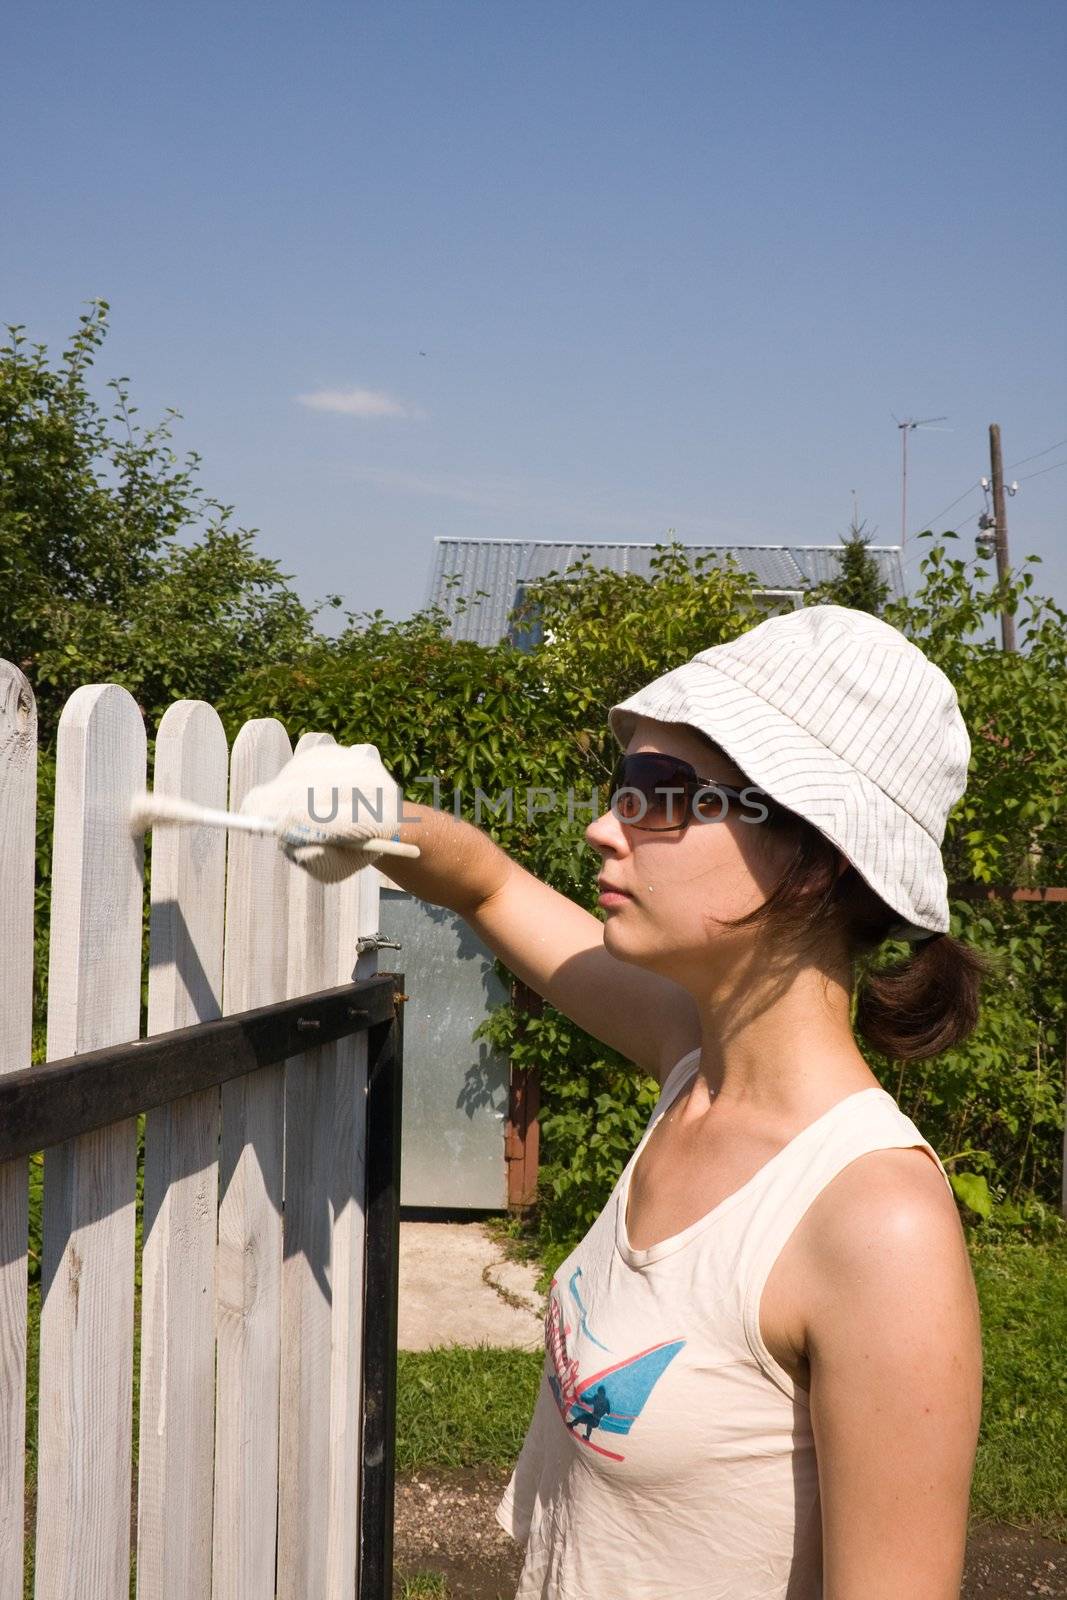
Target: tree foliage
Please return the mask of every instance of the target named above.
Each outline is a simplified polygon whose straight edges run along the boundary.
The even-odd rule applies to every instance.
[[[90,681],[115,681],[131,690],[153,723],[172,699],[185,695],[213,700],[225,691],[235,676],[262,657],[297,652],[313,637],[313,615],[288,587],[275,562],[255,553],[252,531],[231,527],[232,510],[206,494],[197,482],[200,460],[194,451],[179,460],[172,447],[173,409],[155,427],[142,427],[125,378],[110,379],[111,409],[102,407],[90,388],[94,359],[107,334],[107,302],[93,302],[55,366],[43,344],[28,345],[22,326],[8,327],[9,342],[0,349],[0,639],[4,653],[27,673],[36,689],[42,737],[47,746],[63,703],[75,686]]]
[[[0,349],[0,653],[27,673],[37,698],[39,731],[35,986],[35,1050],[43,1049],[54,772],[54,736],[62,706],[76,687],[89,682],[117,682],[136,696],[152,734],[166,707],[178,697],[218,700],[238,677],[264,658],[297,658],[315,639],[313,619],[272,562],[255,552],[253,532],[231,526],[232,510],[206,494],[197,482],[199,458],[193,451],[180,461],[171,446],[173,409],[154,427],[142,428],[125,377],[109,381],[110,410],[95,398],[91,385],[93,361],[107,334],[107,302],[93,301],[56,365],[43,344],[29,345],[21,326],[8,327],[9,342]]]

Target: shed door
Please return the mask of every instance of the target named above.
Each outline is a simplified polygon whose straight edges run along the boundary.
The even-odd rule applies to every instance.
[[[405,1007],[401,1205],[412,1207],[505,1210],[507,1205],[505,1138],[509,1093],[508,1058],[481,1040],[472,1043],[473,1030],[508,994],[493,972],[493,955],[458,915],[445,908],[432,906],[381,879],[379,932],[402,945],[401,951],[382,950],[378,965],[403,971],[409,999]]]

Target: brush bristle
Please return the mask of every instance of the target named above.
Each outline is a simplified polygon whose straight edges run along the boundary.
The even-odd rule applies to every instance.
[[[135,837],[140,837],[151,827],[153,819],[153,811],[152,798],[149,793],[145,792],[134,798],[131,804],[129,824],[131,834]]]
[[[131,802],[130,829],[142,833],[155,825],[196,822],[199,806],[178,796],[144,791]]]

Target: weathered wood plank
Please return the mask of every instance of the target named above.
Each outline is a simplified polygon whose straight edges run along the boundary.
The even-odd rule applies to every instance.
[[[367,1057],[367,1035],[363,1034],[339,1043],[330,1160],[332,1329],[331,1344],[331,1404],[329,1424],[328,1510],[326,1600],[355,1600],[360,1546],[362,1419],[362,1330],[364,1283]],[[377,933],[381,876],[377,868],[369,866],[340,884],[335,979],[367,978],[378,972],[377,950],[358,953],[358,938]]]
[[[137,1600],[210,1600],[211,1585],[215,1356],[214,1278],[217,1228],[220,1091],[216,1086],[150,1111],[145,1120],[144,1224],[143,1230]],[[220,1018],[222,1002],[225,860],[225,833],[211,828],[162,828],[153,833],[148,1033],[155,1034]],[[180,796],[214,808],[226,807],[228,745],[219,715],[205,702],[179,701],[166,710],[157,732],[153,784],[155,792]]]
[[[375,979],[337,986],[314,995],[287,1000],[217,1020],[0,1075],[0,1159],[6,1160],[44,1149],[91,1130],[290,1059],[305,1048],[309,1037],[326,1044],[376,1024],[392,1012],[388,985]]]
[[[219,1228],[216,1272],[217,1380],[212,1600],[274,1600],[277,1511],[283,1164],[284,1072],[278,1065],[226,1083],[222,1091]],[[285,998],[287,971],[287,889],[291,868],[272,839],[234,833],[228,838],[223,1004],[226,1015]],[[275,719],[258,719],[241,728],[232,751],[229,805],[235,811],[250,788],[274,776],[291,755],[288,736]]]
[[[36,774],[36,707],[30,686],[21,672],[7,661],[0,661],[0,815],[3,819],[3,843],[0,852],[0,942],[4,950],[4,976],[0,991],[0,1074],[27,1067],[31,1054]],[[28,1165],[25,1157],[0,1164],[0,1600],[22,1600],[24,1552],[24,1477],[27,1301]]]
[[[305,1600],[311,1596],[324,1596],[327,1547],[331,1324],[330,1245],[330,1153],[333,1130],[337,1045],[327,1045],[285,1063],[284,1251],[282,1277],[282,1350],[279,1473],[278,1600]],[[288,994],[294,996],[315,991],[335,981],[340,886],[324,886],[302,871],[293,872],[289,884]],[[328,735],[307,733],[297,742],[296,753],[335,741]]]
[[[136,1160],[136,1120],[131,1118],[72,1140],[45,1152],[36,1573],[36,1600],[127,1600],[129,1591]],[[50,1057],[64,1056],[136,1038],[139,1028],[143,880],[141,843],[129,835],[130,800],[145,782],[145,731],[139,710],[128,692],[113,684],[78,688],[65,706],[58,732],[47,1048]]]

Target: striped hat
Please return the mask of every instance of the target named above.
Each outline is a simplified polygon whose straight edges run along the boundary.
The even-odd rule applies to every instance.
[[[949,930],[948,887],[940,850],[948,816],[966,787],[970,742],[953,685],[942,671],[895,628],[870,614],[836,605],[817,605],[770,617],[735,640],[698,653],[692,660],[662,675],[609,711],[612,733],[625,750],[638,716],[689,725],[715,742],[748,777],[774,799],[811,823],[841,851],[875,892],[902,917],[889,936],[914,942]]]

